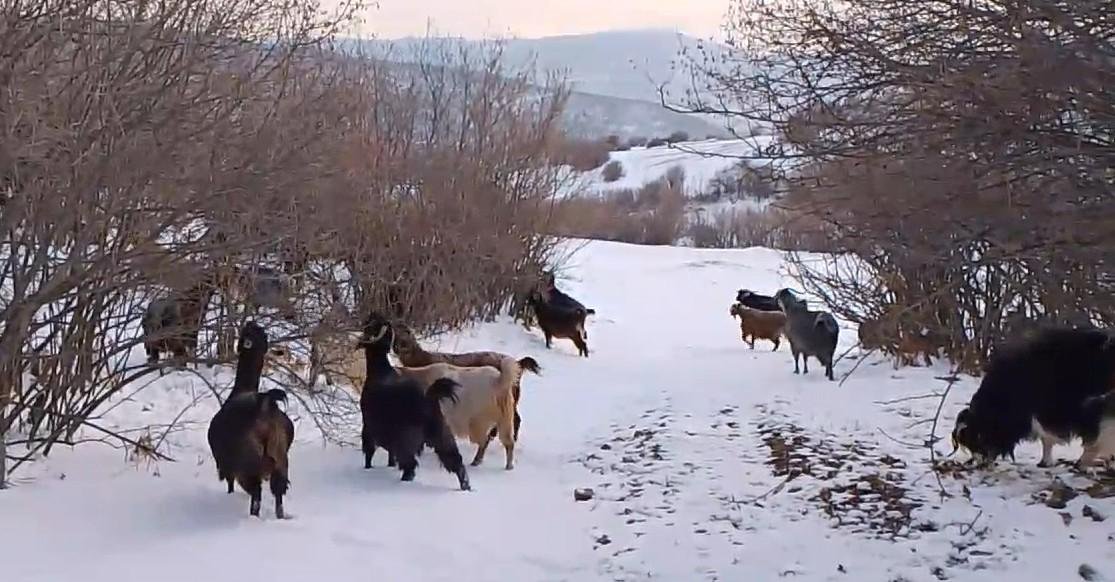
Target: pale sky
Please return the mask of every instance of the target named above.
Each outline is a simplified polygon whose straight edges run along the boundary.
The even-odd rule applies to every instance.
[[[429,22],[438,36],[461,36],[472,38],[511,36],[525,38],[637,28],[670,28],[703,37],[717,34],[731,0],[378,0],[378,7],[370,8],[365,14],[361,31],[384,39],[425,35]]]

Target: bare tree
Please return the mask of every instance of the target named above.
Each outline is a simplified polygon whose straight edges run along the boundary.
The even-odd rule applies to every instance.
[[[821,262],[799,256],[796,262],[806,287],[823,295],[831,307],[854,320],[901,312],[899,326],[930,330],[949,339],[945,350],[967,370],[975,372],[1007,330],[1010,314],[1065,323],[1110,323],[1115,200],[1110,194],[1115,178],[1115,61],[1111,60],[1113,24],[1111,1],[1022,0],[1013,2],[948,0],[909,3],[896,0],[853,0],[836,4],[815,0],[770,3],[759,0],[737,1],[729,26],[733,52],[717,61],[693,59],[701,89],[684,102],[684,109],[727,115],[745,126],[770,127],[776,140],[757,142],[754,164],[766,159],[772,178],[783,187],[780,206],[788,213],[818,221],[840,255]]]

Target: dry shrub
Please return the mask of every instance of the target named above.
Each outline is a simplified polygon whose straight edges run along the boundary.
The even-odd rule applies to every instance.
[[[608,163],[612,147],[605,141],[570,139],[560,139],[554,148],[553,161],[558,164],[567,165],[579,172],[586,172],[594,170]]]
[[[1115,245],[1115,148],[1115,102],[1110,91],[1115,65],[1107,50],[1115,30],[1108,1],[974,3],[943,0],[912,4],[898,0],[851,0],[837,4],[816,0],[786,3],[739,0],[728,25],[735,50],[726,66],[714,56],[694,67],[713,91],[710,101],[689,103],[690,111],[730,114],[739,124],[771,128],[775,142],[763,150],[791,196],[781,205],[795,214],[816,217],[840,253],[823,260],[800,256],[796,263],[805,288],[821,296],[833,311],[854,321],[898,312],[904,324],[946,338],[945,351],[962,370],[977,372],[998,343],[1013,332],[1010,322],[1027,319],[1079,325],[1115,323],[1112,264]]]
[[[228,338],[249,315],[264,322],[276,343],[308,334],[331,306],[347,314],[334,325],[352,329],[371,308],[409,319],[418,330],[437,330],[501,312],[520,286],[552,260],[555,241],[543,235],[560,173],[548,165],[566,92],[560,84],[540,86],[530,71],[509,71],[500,64],[499,51],[425,54],[415,67],[392,66],[392,59],[367,59],[332,50],[328,41],[349,13],[325,19],[316,2],[256,0],[235,11],[200,0],[174,0],[105,12],[103,3],[62,0],[0,12],[0,64],[10,88],[0,94],[0,305],[0,485],[5,480],[4,447],[12,425],[33,410],[51,419],[15,466],[71,439],[101,405],[120,391],[148,381],[153,369],[142,359],[139,320],[151,299],[212,277],[216,292],[201,330],[196,364],[229,361]],[[229,286],[231,269],[262,264],[285,268],[301,282],[291,293],[300,317],[294,324],[279,324],[266,313],[250,314]],[[325,436],[347,435],[347,428],[335,424],[352,405],[291,384]],[[120,433],[105,438],[114,444],[144,448]]]
[[[647,145],[648,139],[644,137],[639,136],[635,136],[630,138],[627,142],[629,148],[639,147],[643,147]]]
[[[664,179],[647,184],[637,191],[618,190],[597,197],[579,196],[568,198],[559,204],[553,224],[555,234],[563,236],[659,245],[673,244],[681,234],[685,216],[685,197],[681,191],[670,187]]]
[[[610,183],[615,182],[621,179],[624,175],[624,169],[622,164],[619,160],[614,160],[605,165],[602,171],[602,177],[605,183]]]
[[[817,252],[826,251],[832,248],[823,232],[817,229],[817,223],[808,216],[798,216],[776,207],[768,206],[761,209],[747,208],[729,208],[711,212],[700,210],[689,218],[686,234],[694,246],[701,248],[733,248],[764,247],[782,250],[811,251]]]
[[[670,144],[682,142],[686,142],[690,140],[690,136],[687,132],[683,131],[675,131],[665,138],[666,143],[670,143]]]

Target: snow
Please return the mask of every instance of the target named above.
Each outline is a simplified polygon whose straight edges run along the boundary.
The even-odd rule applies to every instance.
[[[610,183],[604,181],[602,167],[585,174],[580,186],[591,192],[604,192],[626,189],[636,189],[665,176],[670,169],[676,166],[682,167],[686,174],[685,188],[688,193],[701,193],[717,173],[740,162],[740,157],[755,156],[759,147],[769,142],[769,138],[757,137],[747,139],[713,140],[677,143],[672,146],[661,146],[653,148],[635,148],[625,151],[615,151],[610,154],[610,161],[618,161],[623,165],[624,176],[618,180]]]
[[[223,389],[231,383],[231,370],[218,369],[170,374],[128,400],[120,401],[98,421],[110,428],[165,424],[184,411],[185,428],[166,436],[173,462],[128,462],[123,451],[96,444],[61,449],[17,475],[16,486],[0,493],[0,552],[6,580],[27,582],[75,579],[92,582],[278,579],[295,581],[364,578],[431,581],[766,580],[778,579],[891,581],[972,580],[1075,580],[1082,563],[1115,578],[1115,503],[1081,494],[1058,510],[1035,501],[1057,478],[1078,489],[1090,481],[1063,468],[1036,469],[1040,446],[1022,445],[1016,464],[936,479],[927,469],[927,450],[910,444],[925,441],[937,398],[912,398],[944,390],[948,367],[893,369],[890,363],[868,358],[843,385],[825,381],[816,364],[808,375],[794,376],[788,346],[773,353],[765,341],[747,350],[727,310],[737,287],[771,291],[790,282],[780,253],[765,249],[707,250],[591,242],[579,252],[560,286],[598,312],[588,327],[592,358],[581,359],[567,340],[546,351],[540,334],[507,321],[483,324],[433,343],[440,350],[492,349],[540,360],[544,375],[524,379],[521,435],[514,471],[503,471],[500,447],[494,445],[484,466],[470,470],[474,492],[463,492],[427,451],[415,483],[405,483],[377,457],[375,469],[364,471],[356,448],[324,444],[307,418],[298,419],[298,438],[291,455],[292,489],[285,502],[292,519],[277,521],[266,492],[262,520],[248,517],[246,494],[225,495],[205,443],[205,427],[215,404],[203,379]],[[952,388],[938,433],[947,435],[957,411],[971,396],[977,381],[964,377]],[[837,365],[838,378],[856,366],[854,350]],[[855,344],[851,326],[843,330],[838,354]],[[573,490],[593,488],[594,499],[576,503]],[[1057,447],[1059,459],[1073,459],[1080,448]],[[475,448],[460,444],[467,459]]]

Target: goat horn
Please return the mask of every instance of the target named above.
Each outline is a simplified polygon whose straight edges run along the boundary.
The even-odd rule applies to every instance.
[[[381,327],[381,328],[378,334],[368,340],[371,342],[376,342],[383,338],[386,335],[388,327],[385,325]]]

